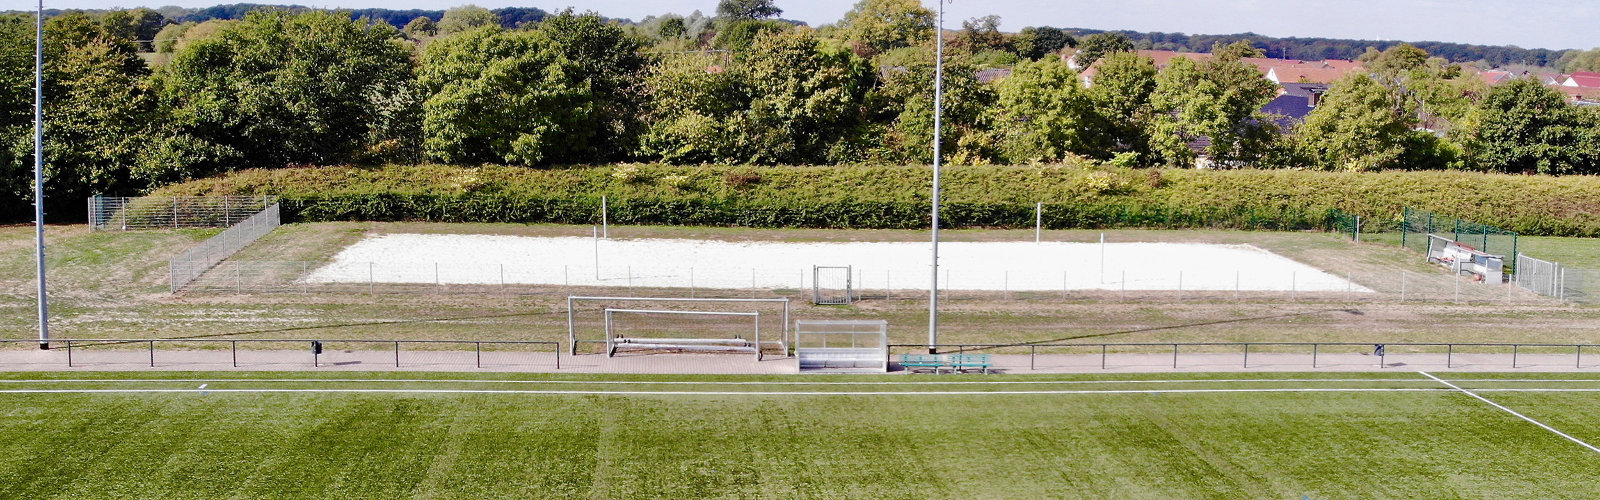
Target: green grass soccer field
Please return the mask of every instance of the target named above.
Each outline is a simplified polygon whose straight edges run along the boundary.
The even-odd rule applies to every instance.
[[[1584,498],[1600,490],[1600,454],[1575,441],[1600,442],[1600,378],[1593,374],[1436,374],[1451,383],[1502,405],[1504,410],[1415,371],[1377,374],[1163,374],[1116,376],[660,377],[449,374],[95,373],[0,374],[0,498],[527,497],[1038,498]],[[1564,437],[1506,411],[1517,412],[1572,437]]]

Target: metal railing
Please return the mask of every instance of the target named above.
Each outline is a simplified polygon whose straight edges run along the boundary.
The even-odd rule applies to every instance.
[[[1070,349],[1092,353],[1098,349],[1101,369],[1106,369],[1111,356],[1135,354],[1151,354],[1155,349],[1170,350],[1173,369],[1178,368],[1180,352],[1186,348],[1193,350],[1207,348],[1212,351],[1203,354],[1217,354],[1217,348],[1237,348],[1241,354],[1241,368],[1250,368],[1249,360],[1252,349],[1262,355],[1262,348],[1293,348],[1303,351],[1309,349],[1311,368],[1319,368],[1318,361],[1324,348],[1357,348],[1370,349],[1379,360],[1379,368],[1388,368],[1387,358],[1393,348],[1431,349],[1444,352],[1401,352],[1392,355],[1445,354],[1446,368],[1453,368],[1457,351],[1462,348],[1484,348],[1497,350],[1502,356],[1509,351],[1511,368],[1520,368],[1518,357],[1524,349],[1573,349],[1574,368],[1583,368],[1583,352],[1600,346],[1595,344],[1529,343],[1437,343],[1415,342],[1191,342],[1187,343],[1157,342],[1153,343],[1024,343],[1002,344],[935,344],[935,350],[942,353],[988,352],[1006,350],[1008,354],[1027,354],[1029,358],[1029,369],[1035,369],[1040,350],[1058,349]],[[888,347],[892,358],[896,354],[912,352],[926,353],[929,346],[925,344],[892,344]],[[1117,352],[1112,350],[1133,350],[1138,352]]]
[[[386,364],[391,352],[395,368],[403,368],[402,346],[439,345],[464,347],[456,350],[438,351],[414,349],[404,351],[415,356],[443,352],[466,352],[465,346],[471,347],[473,365],[477,368],[484,368],[485,345],[490,348],[491,361],[505,356],[493,356],[510,352],[524,353],[530,355],[548,353],[555,369],[560,369],[560,341],[424,340],[330,339],[305,338],[292,339],[163,338],[159,339],[51,339],[51,345],[64,345],[66,366],[75,368],[74,353],[97,348],[145,348],[148,367],[157,367],[157,353],[192,353],[200,351],[215,352],[225,349],[230,353],[228,365],[235,368],[240,367],[240,345],[245,344],[247,354],[302,351],[305,356],[298,364],[309,362],[313,368],[329,365],[323,357],[354,353],[326,353],[325,346],[338,344],[372,346],[377,348],[360,352],[367,358],[376,359],[374,353],[382,353]],[[39,339],[0,339],[0,345],[39,344]],[[181,359],[164,361],[173,365],[223,364],[222,360],[205,363],[191,359],[186,362]],[[301,349],[250,349],[252,343],[256,347],[273,344],[300,345]],[[430,363],[413,363],[413,365],[466,365],[466,361],[443,362],[435,359]],[[216,346],[208,349],[184,349],[172,346],[176,344]],[[259,362],[255,364],[296,364],[287,357],[271,363]],[[526,363],[500,363],[508,365],[537,365],[531,358]],[[533,350],[508,350],[508,348],[540,347]],[[158,345],[169,346],[158,350]]]
[[[229,227],[276,203],[276,198],[271,196],[250,197],[243,196],[161,197],[106,197],[97,195],[88,199],[88,220],[92,231],[117,231],[161,229]]]
[[[280,205],[274,204],[241,221],[219,234],[186,251],[169,261],[169,280],[171,292],[176,293],[182,290],[192,282],[223,261],[281,225]]]

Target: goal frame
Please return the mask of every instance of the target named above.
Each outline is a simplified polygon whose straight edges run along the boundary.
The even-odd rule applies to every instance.
[[[792,344],[790,322],[791,300],[787,298],[696,298],[670,297],[629,297],[607,296],[567,296],[567,329],[570,355],[579,355],[578,348],[579,343],[603,343],[603,340],[581,340],[577,338],[576,329],[575,307],[583,302],[659,302],[682,303],[727,304],[747,303],[754,304],[773,304],[782,306],[781,320],[782,326],[778,342],[785,356],[789,355]]]
[[[732,339],[660,338],[645,338],[638,341],[631,342],[626,338],[619,339],[614,330],[614,319],[616,314],[649,314],[693,316],[747,317],[754,318],[753,329],[753,339],[743,342],[753,350],[757,361],[762,361],[762,348],[760,322],[761,312],[660,310],[648,309],[622,309],[608,308],[604,310],[606,338],[606,352],[609,357],[613,356],[621,344],[639,344],[648,348],[688,350],[737,350],[739,343]]]

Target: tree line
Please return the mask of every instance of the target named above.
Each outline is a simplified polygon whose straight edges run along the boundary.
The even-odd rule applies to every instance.
[[[637,161],[677,164],[924,164],[931,161],[934,15],[914,0],[863,0],[837,23],[813,29],[782,20],[770,0],[724,0],[716,15],[663,16],[630,26],[567,10],[509,30],[487,9],[464,7],[407,22],[404,28],[342,12],[256,10],[237,20],[161,26],[156,55],[141,53],[138,17],[65,13],[46,23],[46,156],[49,196],[75,200],[94,193],[125,194],[241,168],[424,162],[539,166]],[[944,150],[953,164],[1046,164],[1082,158],[1129,166],[1193,166],[1201,156],[1218,166],[1357,170],[1441,168],[1561,174],[1600,174],[1600,114],[1569,105],[1562,96],[1532,80],[1489,88],[1415,47],[1399,46],[1367,58],[1370,71],[1338,83],[1304,123],[1287,129],[1260,110],[1279,90],[1242,58],[1263,55],[1249,42],[1215,46],[1216,57],[1200,62],[1179,58],[1160,71],[1115,33],[1078,37],[1050,27],[1002,33],[995,18],[967,21],[947,48]],[[28,18],[0,21],[0,168],[8,169],[0,185],[9,200],[29,200],[33,26]],[[1103,52],[1091,86],[1059,56],[1070,47]],[[1011,74],[986,82],[979,70],[993,61],[1011,61]]]

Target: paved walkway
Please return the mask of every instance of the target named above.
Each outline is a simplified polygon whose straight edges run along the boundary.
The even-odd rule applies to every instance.
[[[154,350],[138,349],[74,348],[70,367],[66,350],[0,350],[0,371],[422,371],[568,373],[697,374],[773,374],[796,373],[795,359],[770,356],[759,362],[750,355],[714,354],[643,354],[608,357],[601,355],[558,356],[552,352],[401,351],[396,365],[396,352],[389,350],[327,351],[315,357],[309,350]],[[1365,353],[1319,353],[1314,362],[1310,353],[1250,353],[1247,366],[1242,353],[1142,354],[1111,354],[1103,358],[1098,354],[993,355],[994,372],[1015,374],[1084,373],[1245,372],[1341,372],[1398,370],[1504,372],[1557,372],[1600,371],[1600,353],[1582,359],[1581,366],[1575,353],[1559,354],[1541,353],[1499,354],[1461,353],[1452,354],[1391,354],[1383,358]]]

